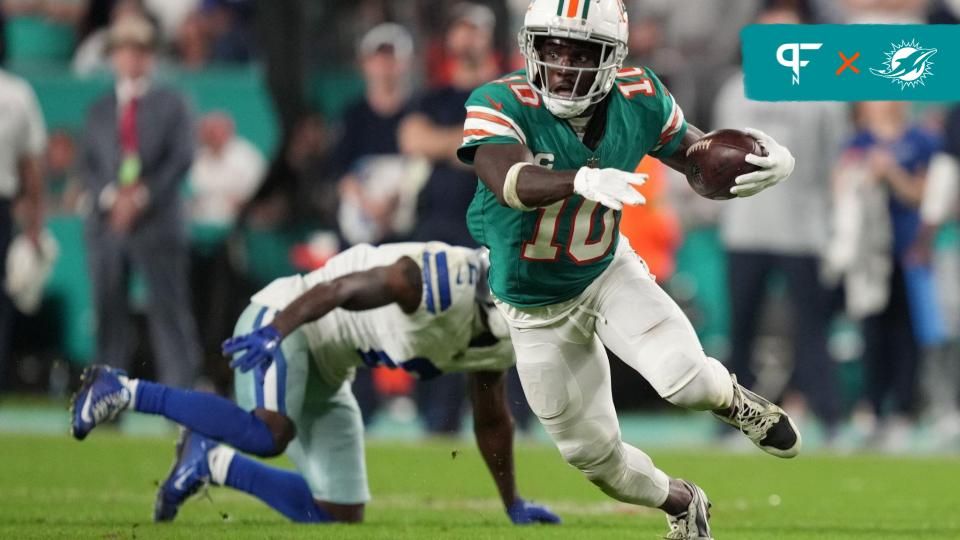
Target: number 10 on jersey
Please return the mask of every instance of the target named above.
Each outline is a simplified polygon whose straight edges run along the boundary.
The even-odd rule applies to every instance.
[[[520,253],[524,260],[543,262],[558,261],[562,249],[566,251],[570,259],[577,264],[588,264],[606,256],[612,246],[616,227],[614,212],[593,201],[581,199],[579,203],[573,203],[568,199],[540,209],[532,239],[524,242]],[[564,211],[569,204],[578,204],[565,242],[559,238]],[[594,230],[598,223],[602,229],[598,239],[590,240],[596,236]]]

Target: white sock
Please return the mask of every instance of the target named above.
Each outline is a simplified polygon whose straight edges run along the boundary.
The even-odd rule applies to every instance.
[[[236,452],[234,449],[224,445],[219,445],[207,453],[207,458],[211,482],[216,485],[224,485],[226,480],[230,465]]]
[[[139,382],[139,379],[132,379],[125,376],[117,376],[123,386],[129,391],[130,395],[130,400],[128,406],[133,407],[136,402],[136,394]]]

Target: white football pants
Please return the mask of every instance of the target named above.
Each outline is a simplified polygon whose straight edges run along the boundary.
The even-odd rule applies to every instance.
[[[554,312],[551,307],[526,310],[506,309],[517,359],[517,367],[527,400],[567,462],[582,471],[588,479],[613,498],[624,502],[653,507],[662,506],[668,494],[669,477],[654,466],[650,458],[640,450],[622,441],[611,392],[610,368],[604,345],[645,378],[665,399],[678,406],[700,410],[713,410],[728,407],[732,401],[733,387],[729,373],[719,362],[706,356],[690,323],[677,305],[657,284],[640,258],[627,247],[626,238],[622,240],[613,264],[579,297],[569,315],[541,326],[534,322],[539,314]],[[517,314],[522,314],[523,322],[517,322]]]

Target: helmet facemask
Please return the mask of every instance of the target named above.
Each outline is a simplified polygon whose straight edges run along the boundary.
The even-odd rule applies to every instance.
[[[523,28],[519,34],[520,48],[525,60],[528,81],[534,91],[541,95],[548,110],[559,118],[571,118],[581,115],[591,106],[603,100],[611,90],[627,53],[627,48],[625,43],[586,33],[571,30],[543,28]],[[594,67],[577,67],[551,63],[542,59],[538,46],[549,38],[569,39],[589,43],[600,47],[599,64]],[[575,73],[574,95],[562,95],[550,90],[548,74],[550,70],[562,71]],[[576,91],[581,87],[581,81],[593,74],[595,79],[585,93],[578,95]]]

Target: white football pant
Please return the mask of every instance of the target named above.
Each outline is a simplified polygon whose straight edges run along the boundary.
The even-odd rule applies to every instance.
[[[732,378],[722,364],[706,356],[691,325],[679,307],[657,284],[640,258],[629,248],[626,239],[622,240],[613,263],[576,301],[577,306],[566,316],[542,326],[530,322],[540,313],[552,312],[551,307],[522,310],[524,322],[516,323],[517,310],[508,308],[513,342],[517,357],[517,367],[527,400],[567,462],[580,470],[605,493],[623,502],[653,507],[662,506],[668,494],[669,477],[654,466],[647,454],[622,441],[611,391],[610,369],[604,345],[645,378],[660,395],[675,405],[695,410],[713,410],[729,407],[733,398]]]

